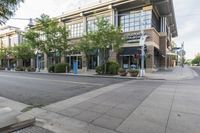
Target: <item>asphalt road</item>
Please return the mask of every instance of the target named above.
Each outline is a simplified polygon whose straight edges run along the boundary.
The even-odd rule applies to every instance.
[[[116,83],[127,81],[127,79],[114,79],[106,78],[84,77],[74,76],[54,75],[38,74],[24,73],[2,72],[1,70],[0,75],[0,97],[4,97],[30,105],[43,105],[43,106],[73,97],[96,89]]]

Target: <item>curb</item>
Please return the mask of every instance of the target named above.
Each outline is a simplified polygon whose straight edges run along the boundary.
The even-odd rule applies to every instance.
[[[9,125],[5,127],[0,128],[0,133],[8,133],[22,129],[30,126],[33,126],[35,122],[35,118],[33,117],[28,116],[30,117],[27,116],[19,116],[17,117],[18,121],[18,122],[14,124]]]
[[[76,75],[68,73],[67,74],[65,73],[47,73],[33,72],[25,72],[11,71],[6,71],[4,72],[15,73],[25,73],[29,74],[27,73],[33,74],[48,75],[64,76],[74,76],[85,77],[89,77],[104,78],[110,78],[114,79],[112,78],[117,79],[126,79],[141,80],[145,80],[145,78],[137,77],[122,77],[110,76],[96,75],[88,75],[78,74]]]

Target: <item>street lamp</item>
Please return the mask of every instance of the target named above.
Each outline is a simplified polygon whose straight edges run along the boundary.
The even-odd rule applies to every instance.
[[[34,26],[33,20],[35,19],[29,18],[11,18],[9,19],[18,20],[22,20],[29,21],[28,25],[26,25],[30,28]]]
[[[36,67],[36,72],[40,72],[40,67],[39,60],[40,52],[41,51],[37,50],[36,49],[35,54],[37,57],[36,61],[37,69]]]
[[[142,9],[140,17],[141,23],[141,35],[139,44],[141,47],[141,66],[140,73],[140,77],[144,77],[145,75],[144,63],[145,59],[145,44],[146,38],[149,36],[145,35],[144,30],[144,26],[145,26],[144,22],[144,18],[142,17],[144,17],[144,13]]]

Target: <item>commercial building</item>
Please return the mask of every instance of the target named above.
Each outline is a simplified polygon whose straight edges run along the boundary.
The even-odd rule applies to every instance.
[[[21,29],[16,27],[10,26],[3,26],[1,27],[0,28],[0,48],[1,52],[0,50],[1,54],[2,52],[6,52],[6,55],[4,59],[0,59],[0,66],[8,67],[9,68],[13,68],[15,64],[15,62],[13,62],[13,59],[15,59],[4,50],[7,48],[14,47],[12,46],[18,45],[23,41],[22,34],[23,31],[19,30]]]
[[[117,27],[121,26],[123,33],[123,35],[126,41],[123,45],[119,53],[116,53],[111,50],[110,53],[110,60],[115,60],[120,64],[122,68],[128,69],[134,66],[135,67],[140,68],[141,64],[141,56],[140,52],[141,46],[139,46],[139,42],[141,35],[141,29],[144,29],[145,33],[148,37],[145,43],[146,47],[146,51],[145,66],[146,70],[151,72],[156,70],[160,68],[165,69],[174,65],[176,56],[171,51],[171,46],[172,38],[178,36],[174,9],[173,0],[108,0],[105,2],[99,2],[98,4],[89,6],[86,8],[80,8],[76,10],[66,13],[65,13],[57,18],[68,27],[70,33],[69,38],[71,45],[75,45],[77,41],[79,41],[82,36],[88,32],[96,30],[96,23],[98,17],[103,17],[112,24]],[[94,69],[102,63],[100,54],[96,50],[91,56],[89,61],[89,65],[87,66],[85,55],[81,52],[73,52],[67,56],[61,58],[62,62],[70,63],[72,67],[74,61],[78,61],[78,66],[79,70]],[[43,63],[43,68],[47,68],[49,63],[47,63],[49,58],[45,55],[42,61]]]

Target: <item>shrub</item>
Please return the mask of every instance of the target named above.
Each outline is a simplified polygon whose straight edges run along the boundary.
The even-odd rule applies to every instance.
[[[35,68],[27,67],[27,71],[30,72],[35,72],[37,70]]]
[[[5,70],[5,68],[1,66],[0,65],[0,70]]]
[[[106,70],[106,74],[110,74],[114,75],[118,74],[119,66],[119,64],[118,63],[113,61],[109,61],[108,63],[107,61]]]
[[[121,68],[120,67],[119,71],[118,71],[120,76],[126,76],[127,74],[126,70]]]
[[[103,74],[103,66],[101,65],[102,66],[97,66],[96,69],[96,73],[99,75]]]
[[[119,64],[118,63],[113,61],[110,61],[106,63],[106,74],[109,74],[114,75],[118,74],[119,66]],[[103,65],[96,67],[96,73],[99,74],[99,75],[104,73],[105,69],[105,65],[103,63]]]
[[[55,70],[54,68],[55,73],[65,73],[66,72],[66,66],[68,70],[67,71],[68,73],[70,70],[69,64],[64,63],[60,63],[55,65]]]
[[[126,73],[126,70],[122,68],[120,68],[118,72],[121,73]]]
[[[27,69],[24,67],[17,67],[16,66],[15,71],[25,71]]]
[[[131,73],[139,73],[139,70],[137,69],[129,69],[128,72]]]
[[[54,73],[55,71],[55,65],[52,65],[48,67],[48,72],[50,73]]]

